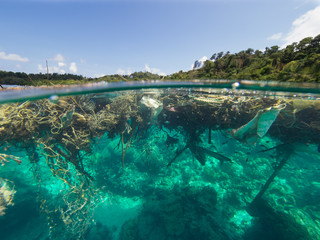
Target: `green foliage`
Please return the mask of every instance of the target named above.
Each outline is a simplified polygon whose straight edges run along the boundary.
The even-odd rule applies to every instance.
[[[123,81],[123,80],[120,75],[114,74],[116,75],[108,75],[95,79],[98,81],[114,82],[116,82]]]
[[[139,71],[141,72],[135,72],[130,75],[121,75],[117,74],[113,75],[106,75],[97,79],[94,80],[96,81],[102,81],[113,82],[126,81],[130,81],[149,80],[159,80],[163,78],[162,76],[148,72],[143,72]]]
[[[86,78],[81,75],[67,74],[59,74],[57,73],[49,74],[49,81],[47,78],[47,74],[41,74],[43,73],[35,74],[29,74],[18,72],[15,73],[13,72],[0,71],[0,84],[7,85],[31,85],[35,86],[44,85],[49,85],[68,84],[66,85],[75,84],[80,84],[95,81],[93,82],[102,81],[113,82],[128,81],[151,80],[159,80],[163,78],[162,76],[148,72],[136,72],[129,75],[123,75],[116,74],[112,75],[108,75],[98,78]]]
[[[200,69],[185,72],[181,71],[168,76],[167,79],[238,79],[261,80],[295,81],[320,82],[320,34],[314,38],[308,37],[303,39],[298,43],[294,43],[281,50],[278,46],[267,47],[264,52],[250,48],[246,50],[237,53],[231,54],[228,52],[224,54],[223,52],[213,54],[210,60],[206,61],[204,66]]]
[[[17,73],[12,72],[0,71],[0,84],[13,85],[34,85],[36,86],[41,85],[45,85],[68,84],[74,84],[81,83],[85,81],[89,81],[93,79],[83,77],[82,75],[66,74],[56,74],[58,73],[49,74],[49,82],[47,78],[47,74],[41,74],[43,73],[35,74],[28,74],[20,72],[15,72]]]
[[[130,80],[158,80],[162,78],[160,75],[151,73],[149,72],[140,72],[142,71],[133,73],[129,76]]]

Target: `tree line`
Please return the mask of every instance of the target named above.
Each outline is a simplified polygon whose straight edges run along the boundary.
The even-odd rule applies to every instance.
[[[201,69],[184,72],[182,71],[172,74],[167,78],[172,79],[230,79],[266,80],[290,81],[305,82],[320,82],[320,34],[315,37],[308,37],[303,39],[298,43],[296,42],[282,49],[278,46],[267,47],[264,51],[256,50],[250,48],[246,50],[231,54],[230,52],[221,52],[213,54],[210,60],[206,61],[204,65]]]
[[[69,81],[73,81],[76,82],[78,81],[91,80],[80,75],[70,74],[60,74],[56,73],[48,74],[50,75],[40,73],[36,74],[29,74],[22,72],[0,71],[0,84],[7,85],[39,85],[50,84],[50,83],[54,84],[58,84]]]
[[[97,78],[88,78],[81,75],[69,74],[63,74],[53,73],[48,75],[43,73],[35,74],[29,74],[22,72],[14,72],[0,71],[0,85],[24,85],[26,86],[31,85],[35,86],[44,85],[69,84],[75,84],[91,82],[103,81],[110,82],[129,81],[150,80],[158,80],[164,77],[148,72],[135,72],[129,75],[121,75],[117,74],[109,75]]]
[[[163,78],[163,77],[157,74],[154,74],[149,72],[145,72],[139,71],[140,72],[135,72],[129,75],[119,75],[121,74],[107,75],[96,79],[94,80],[101,81],[113,82],[122,81],[131,81],[150,80],[158,80]]]

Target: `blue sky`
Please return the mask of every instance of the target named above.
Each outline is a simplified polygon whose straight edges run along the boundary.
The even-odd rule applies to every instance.
[[[148,71],[160,74],[168,74],[183,70],[189,70],[194,61],[206,55],[209,59],[213,53],[224,51],[236,52],[250,48],[262,50],[273,45],[284,46],[305,37],[320,34],[320,0],[118,0],[0,0],[0,70],[33,73],[46,72],[45,66],[48,59],[50,72],[81,74],[90,77],[95,77],[114,73],[127,74],[136,71]]]

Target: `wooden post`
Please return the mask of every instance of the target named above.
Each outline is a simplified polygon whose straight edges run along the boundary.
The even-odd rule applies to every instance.
[[[257,216],[256,212],[258,211],[257,206],[259,207],[257,203],[261,200],[264,193],[265,193],[269,186],[273,181],[283,167],[284,167],[293,151],[293,147],[290,145],[286,144],[282,144],[278,146],[270,149],[278,149],[276,150],[283,153],[278,157],[279,162],[278,166],[275,167],[273,172],[271,176],[268,179],[254,199],[249,205],[247,209],[247,212],[252,216]]]

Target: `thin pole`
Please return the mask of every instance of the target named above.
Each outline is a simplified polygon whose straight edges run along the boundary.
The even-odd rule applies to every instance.
[[[46,60],[47,74],[47,79],[49,82],[49,72],[48,61]]]
[[[124,149],[124,145],[123,132],[121,135],[121,141],[122,155],[122,168],[124,168],[124,156],[125,154]]]

